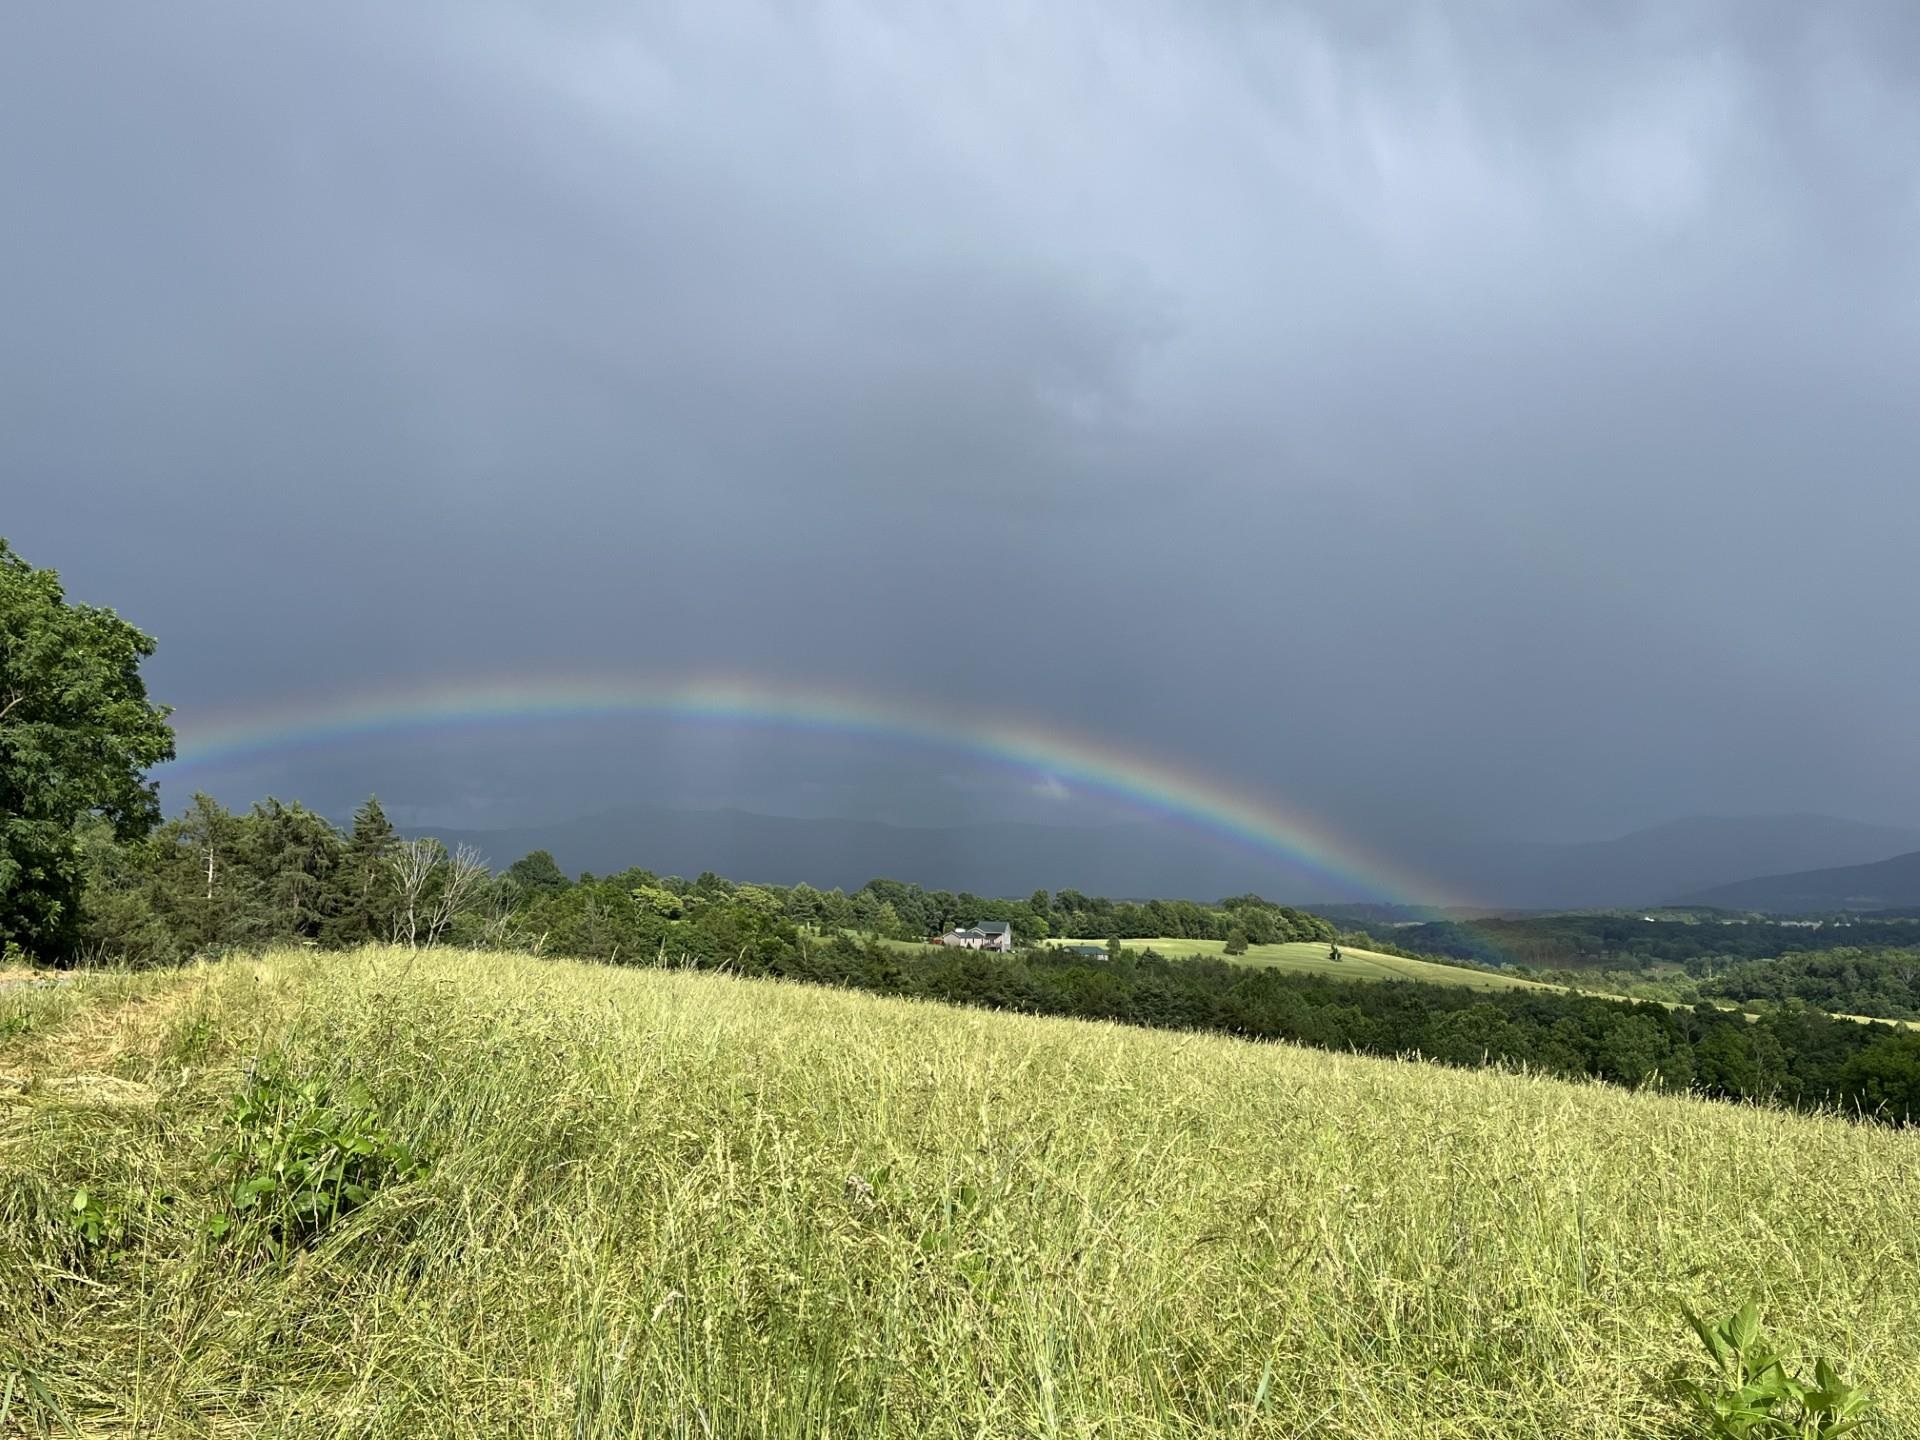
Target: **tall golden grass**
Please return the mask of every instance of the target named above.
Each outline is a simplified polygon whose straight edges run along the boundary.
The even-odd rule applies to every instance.
[[[1879,1435],[1920,1435],[1920,1138],[1885,1128],[1620,1090],[1066,1021],[1003,1016],[767,982],[486,954],[374,950],[348,956],[283,953],[154,975],[87,978],[61,990],[0,992],[0,1392],[12,1392],[0,1433],[360,1436],[1008,1436],[1643,1437],[1672,1432],[1659,1378],[1692,1353],[1681,1306],[1712,1311],[1755,1297],[1781,1340],[1838,1361],[1880,1399]],[[336,1090],[363,1084],[389,1130],[428,1157],[423,1178],[390,1187],[285,1260],[207,1236],[229,1099],[259,1056]],[[90,1248],[70,1218],[82,1187],[121,1233]]]

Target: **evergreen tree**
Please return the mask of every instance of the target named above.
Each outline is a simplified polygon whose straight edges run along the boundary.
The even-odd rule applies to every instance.
[[[391,940],[397,899],[390,861],[401,840],[375,797],[371,797],[355,812],[352,828],[335,869],[331,914],[322,936],[329,944],[346,946]]]
[[[786,914],[789,919],[802,926],[814,926],[818,924],[823,914],[821,893],[803,880],[791,887],[786,893]]]
[[[333,877],[342,857],[343,846],[339,834],[325,818],[296,804],[288,806],[271,797],[255,807],[247,822],[247,859],[259,883],[260,920],[266,939],[320,940],[341,899]]]
[[[196,793],[187,812],[166,825],[155,839],[153,905],[184,954],[214,951],[264,938],[266,928],[256,871],[248,862],[248,833],[243,821],[205,793]]]
[[[97,817],[83,822],[78,833],[86,874],[83,898],[79,955],[90,962],[135,966],[174,963],[184,958],[179,941],[156,905],[155,862],[159,847],[152,841],[119,842],[110,823]]]

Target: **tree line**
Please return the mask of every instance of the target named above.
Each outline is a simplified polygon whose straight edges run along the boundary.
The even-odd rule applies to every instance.
[[[1107,939],[1166,934],[1228,939],[1230,943],[1332,939],[1333,927],[1316,916],[1245,894],[1212,906],[1186,901],[1121,902],[1069,892],[1010,901],[877,878],[853,893],[807,885],[739,884],[708,873],[691,880],[635,869],[610,877],[568,877],[546,851],[535,851],[495,875],[477,854],[424,837],[404,838],[370,797],[343,832],[315,811],[271,797],[238,814],[198,794],[184,813],[142,838],[126,840],[101,818],[83,820],[78,829],[80,877],[61,944],[40,951],[52,963],[166,964],[201,955],[287,943],[339,948],[374,942],[533,946],[591,958],[629,957],[689,938],[673,927],[692,916],[731,912],[727,933],[765,917],[817,936],[848,932],[891,941],[918,941],[982,921],[1007,921],[1022,945],[1069,933]]]
[[[316,812],[271,798],[237,814],[205,795],[196,795],[186,812],[142,839],[127,842],[96,821],[80,826],[81,882],[66,946],[42,956],[50,962],[146,966],[281,944],[344,948],[368,943],[437,944],[457,939],[479,944],[500,922],[511,897],[476,853],[463,847],[450,853],[438,840],[401,837],[374,798],[361,807],[345,834]]]
[[[1253,894],[1229,897],[1211,905],[1185,900],[1154,899],[1141,901],[1115,900],[1068,889],[1053,894],[1046,913],[1053,935],[1106,940],[1125,940],[1157,937],[1233,941],[1238,937],[1253,945],[1295,942],[1327,942],[1335,938],[1336,928],[1321,916],[1271,902]],[[1036,892],[1036,902],[1045,899],[1045,892]]]
[[[1895,1019],[1920,1020],[1920,949],[1845,947],[1823,951],[1790,953],[1775,959],[1740,963],[1699,983],[1701,994],[1742,1002],[1803,1003],[1831,1011]]]

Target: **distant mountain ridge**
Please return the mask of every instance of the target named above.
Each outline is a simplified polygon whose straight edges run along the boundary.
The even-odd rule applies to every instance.
[[[739,880],[853,890],[877,877],[990,896],[1026,896],[1038,888],[1071,889],[1114,896],[1211,898],[1254,890],[1273,898],[1335,899],[1307,873],[1257,855],[1240,854],[1202,839],[1150,825],[1071,827],[1019,822],[993,822],[933,828],[899,826],[872,820],[782,817],[737,810],[690,811],[648,806],[629,806],[555,824],[482,830],[418,827],[450,844],[468,842],[499,867],[534,849],[549,850],[564,871],[606,874],[634,867],[691,877],[706,869]]]
[[[1037,888],[1075,888],[1094,895],[1211,899],[1252,890],[1282,902],[1308,904],[1371,898],[1329,893],[1328,883],[1310,872],[1173,828],[1139,824],[1073,827],[1009,821],[923,828],[867,820],[782,817],[737,810],[682,810],[640,805],[551,824],[487,830],[421,827],[450,843],[469,842],[498,867],[534,849],[547,849],[568,872],[612,873],[631,867],[691,876],[708,869],[735,879],[853,889],[878,876],[985,895],[1025,896]],[[1602,841],[1568,844],[1448,840],[1444,863],[1425,867],[1439,883],[1490,907],[1562,909],[1708,902],[1701,895],[1760,877],[1853,866],[1920,848],[1920,832],[1818,815],[1687,818]]]
[[[1781,913],[1825,911],[1902,909],[1920,907],[1920,849],[1872,863],[1767,875],[1702,891],[1689,898],[1691,903],[1741,910],[1762,910]]]
[[[1558,846],[1535,868],[1512,877],[1510,887],[1533,897],[1528,903],[1548,909],[1589,905],[1646,905],[1764,874],[1867,863],[1920,846],[1920,832],[1815,814],[1783,814],[1731,817],[1691,817],[1639,830],[1614,839]]]

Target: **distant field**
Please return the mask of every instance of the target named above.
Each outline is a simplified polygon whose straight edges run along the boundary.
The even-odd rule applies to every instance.
[[[932,953],[936,949],[925,941],[915,940],[899,940],[890,938],[869,936],[861,932],[849,929],[843,933],[855,938],[873,941],[886,948],[902,953],[909,953],[921,955]]]
[[[1128,949],[1150,949],[1174,959],[1205,957],[1227,959],[1240,964],[1302,973],[1323,972],[1334,978],[1354,980],[1408,980],[1486,990],[1535,987],[1539,983],[1517,977],[1342,947],[1340,962],[1331,961],[1325,943],[1297,943],[1251,946],[1245,956],[1225,957],[1224,941],[1165,937],[1123,940]],[[881,939],[878,943],[900,952],[925,955],[933,948],[921,941]],[[1106,945],[1104,939],[1067,937],[1050,940],[1048,945]]]
[[[1832,1357],[1879,1398],[1883,1418],[1861,1436],[1912,1437],[1920,1410],[1920,1173],[1913,1134],[1768,1110],[1183,1034],[949,1008],[773,982],[477,953],[296,954],[0,993],[0,1435],[135,1436],[840,1437],[1410,1440],[1639,1440],[1678,1434],[1656,1380],[1678,1361],[1700,1369],[1680,1308],[1718,1309],[1752,1297],[1795,1352]],[[289,1078],[262,1137],[310,1135],[311,1096],[366,1097],[371,1119],[328,1121],[404,1140],[427,1162],[282,1262],[260,1252],[249,1227],[215,1241],[233,1099],[259,1056]],[[90,1243],[73,1216],[80,1190],[103,1228]]]
[[[1329,959],[1329,947],[1323,943],[1297,943],[1251,946],[1244,956],[1224,956],[1224,941],[1160,937],[1121,942],[1130,948],[1151,948],[1171,958],[1212,957],[1258,967],[1298,972],[1322,972],[1337,978],[1360,980],[1410,980],[1488,990],[1532,987],[1536,983],[1525,979],[1342,947],[1339,962]],[[1060,939],[1055,944],[1105,944],[1094,939]]]

